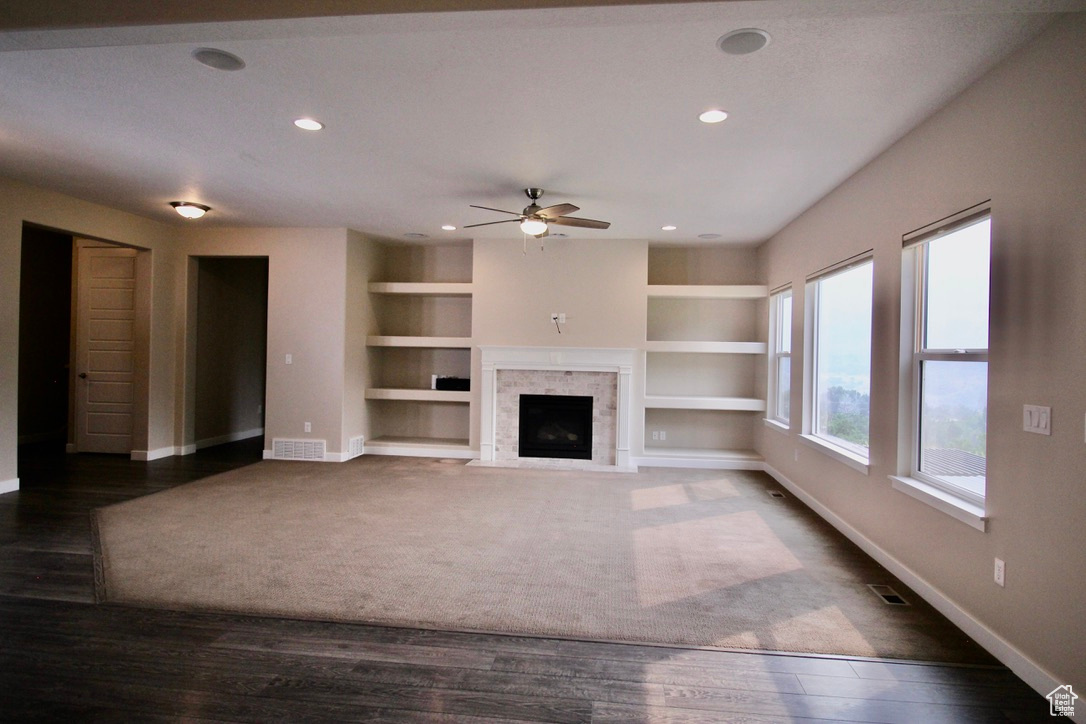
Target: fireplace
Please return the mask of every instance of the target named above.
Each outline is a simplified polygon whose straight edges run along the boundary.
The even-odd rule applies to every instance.
[[[520,452],[520,395],[575,396],[592,397],[590,456],[550,458],[557,465],[564,458],[575,464],[588,464],[621,468],[629,468],[631,378],[638,351],[630,349],[516,347],[481,346],[481,373],[480,458],[483,462],[515,461],[528,454]]]
[[[519,457],[539,457],[592,460],[593,396],[587,396],[520,394],[519,399]]]

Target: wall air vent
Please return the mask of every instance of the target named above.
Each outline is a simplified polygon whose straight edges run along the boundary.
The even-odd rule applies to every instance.
[[[887,604],[904,606],[910,604],[905,599],[893,590],[890,586],[879,584],[867,584],[869,588]]]
[[[360,456],[364,453],[364,436],[357,436],[349,439],[347,460]]]
[[[318,440],[278,439],[273,439],[272,459],[293,460],[324,461],[326,448],[326,440]]]

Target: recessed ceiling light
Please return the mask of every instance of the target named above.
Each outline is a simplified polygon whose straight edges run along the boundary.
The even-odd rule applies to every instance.
[[[225,71],[236,71],[245,68],[245,63],[240,57],[222,50],[211,48],[199,48],[192,53],[192,57],[202,64],[215,69]]]
[[[707,240],[718,239],[723,235],[717,233],[706,233],[702,234],[698,234],[698,238]]]
[[[677,227],[673,225],[666,225],[660,228],[663,230],[666,231],[673,231],[677,229]]]
[[[403,234],[407,238],[428,238],[427,234],[415,232],[411,232]]]
[[[720,37],[717,42],[718,48],[725,53],[732,55],[743,55],[757,52],[769,44],[771,37],[766,31],[756,28],[745,28],[732,31]]]
[[[699,120],[704,123],[711,124],[719,123],[728,118],[728,112],[718,109],[711,109],[706,111],[705,111],[699,115]]]
[[[295,126],[301,129],[309,131],[316,131],[324,129],[324,124],[312,118],[299,118],[293,121]]]
[[[169,203],[179,214],[187,219],[199,219],[212,209],[206,205],[190,202],[178,201],[174,201]]]
[[[457,229],[457,227],[453,225],[449,225],[447,224],[448,225],[443,225],[441,228],[446,231],[453,231]]]

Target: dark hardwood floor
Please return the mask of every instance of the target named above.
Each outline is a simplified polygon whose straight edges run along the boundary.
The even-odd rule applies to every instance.
[[[94,603],[89,510],[151,493],[260,460],[260,440],[211,448],[187,457],[140,463],[114,456],[70,455],[44,447],[20,449],[20,492],[0,496],[0,713],[3,721],[227,721],[264,722],[389,721],[426,722],[780,722],[784,721],[941,722],[1049,721],[1047,702],[1006,669],[598,643],[130,608]]]

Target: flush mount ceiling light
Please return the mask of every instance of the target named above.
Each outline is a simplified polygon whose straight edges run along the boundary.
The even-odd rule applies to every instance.
[[[212,209],[208,206],[192,202],[174,201],[169,203],[181,216],[187,219],[199,219]]]
[[[211,48],[199,48],[192,53],[192,57],[203,65],[219,70],[226,71],[236,71],[245,68],[245,63],[240,57],[222,50]]]
[[[707,124],[712,124],[719,123],[728,118],[728,112],[718,109],[711,109],[705,111],[698,116],[699,120]]]
[[[744,28],[731,31],[720,37],[717,42],[718,48],[726,54],[735,55],[744,55],[757,52],[769,44],[771,37],[766,31],[756,28]]]
[[[449,231],[454,231],[458,228],[456,226],[447,224],[442,226],[442,230]]]
[[[299,118],[293,121],[294,125],[300,129],[310,131],[317,131],[321,130],[325,127],[323,123],[311,118]]]

